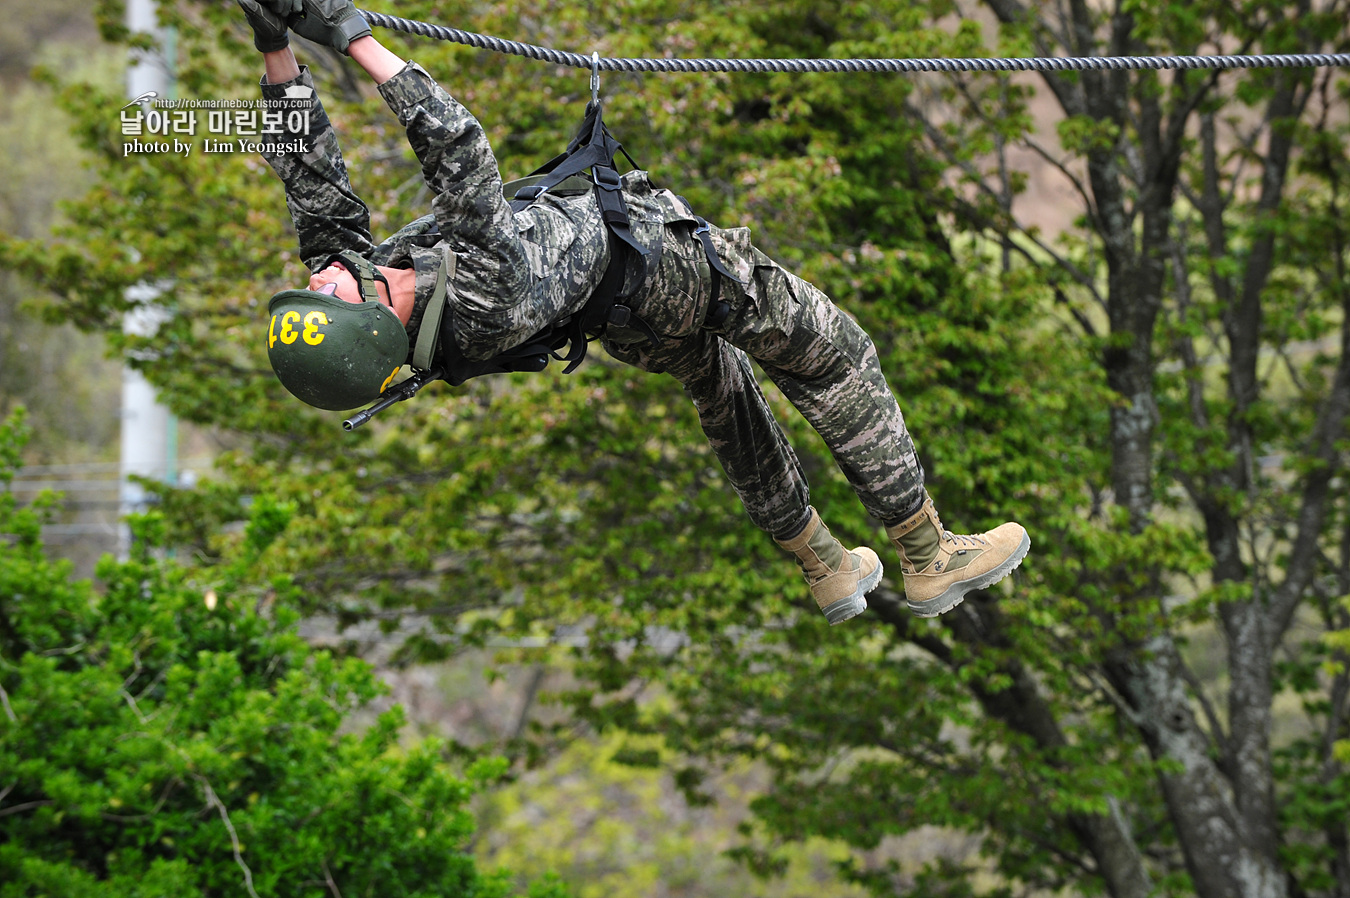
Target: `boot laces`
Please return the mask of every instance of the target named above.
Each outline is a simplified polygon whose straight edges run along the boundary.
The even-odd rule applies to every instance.
[[[962,546],[977,547],[983,545],[988,545],[988,542],[979,536],[955,534],[950,531],[945,531],[944,536],[946,540],[954,543],[958,546]]]
[[[991,545],[981,536],[956,534],[945,528],[939,518],[934,515],[935,522],[942,536],[943,541],[953,544],[957,547],[965,547],[976,548]]]

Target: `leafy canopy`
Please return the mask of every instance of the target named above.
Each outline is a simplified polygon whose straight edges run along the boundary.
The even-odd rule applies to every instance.
[[[465,850],[474,828],[467,801],[499,765],[484,760],[463,779],[449,771],[437,742],[400,746],[403,717],[397,705],[355,732],[349,722],[386,691],[368,664],[311,649],[297,634],[291,589],[282,581],[261,605],[249,593],[199,586],[181,566],[154,558],[145,539],[152,520],[138,521],[139,549],[126,563],[105,558],[98,570],[102,591],[69,577],[69,564],[46,560],[39,540],[41,508],[17,508],[12,493],[2,492],[0,510],[0,896],[81,895],[126,898],[238,895],[360,895],[488,898],[512,893],[506,873],[482,873]],[[9,480],[24,436],[21,412],[0,425],[0,480]],[[259,552],[283,523],[263,510],[249,524]],[[545,882],[530,894],[558,894]]]

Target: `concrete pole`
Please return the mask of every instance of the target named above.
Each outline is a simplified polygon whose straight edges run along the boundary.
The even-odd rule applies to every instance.
[[[140,373],[124,366],[121,409],[119,518],[147,509],[147,497],[144,488],[128,480],[132,474],[172,482],[176,473],[176,422],[165,406],[159,403],[154,389]],[[160,52],[134,51],[127,73],[127,95],[130,100],[153,90],[161,98],[168,97],[173,88],[172,63],[164,49],[169,45],[157,22],[155,0],[126,0],[126,22],[131,31],[154,31],[159,37]],[[139,306],[123,318],[124,333],[152,336],[167,317],[167,312],[161,307],[152,304]],[[138,285],[127,290],[128,299],[138,302],[152,302],[159,292],[153,285]],[[129,528],[120,522],[118,555],[125,560],[131,545]]]

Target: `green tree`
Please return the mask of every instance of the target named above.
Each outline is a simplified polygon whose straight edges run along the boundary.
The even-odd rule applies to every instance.
[[[577,740],[545,767],[529,772],[486,796],[479,813],[484,836],[479,842],[478,855],[520,872],[551,870],[571,885],[578,898],[604,898],[617,894],[655,896],[736,894],[752,898],[770,897],[861,898],[868,893],[858,885],[839,882],[831,867],[849,851],[846,845],[818,840],[803,845],[790,859],[783,876],[764,882],[727,854],[740,840],[737,829],[745,810],[726,797],[755,792],[763,775],[747,764],[718,781],[719,807],[692,807],[680,802],[669,784],[669,764],[658,738],[614,732],[596,740]]]
[[[402,715],[396,706],[363,732],[344,732],[344,722],[382,693],[382,685],[366,663],[311,650],[297,634],[285,583],[258,608],[257,596],[246,592],[198,588],[184,570],[142,552],[127,563],[103,562],[99,596],[86,581],[71,581],[68,562],[50,563],[40,549],[41,508],[17,508],[11,493],[0,495],[0,896],[352,895],[489,896],[509,894],[504,874],[483,875],[464,849],[474,828],[466,803],[493,764],[485,762],[463,780],[449,773],[436,743],[399,746]],[[9,481],[25,435],[20,415],[0,424],[0,481]],[[251,544],[260,551],[285,521],[285,510],[262,503],[249,526]],[[545,882],[531,894],[556,894]],[[141,520],[143,538],[155,523]]]
[[[87,44],[94,36],[94,25],[86,10],[80,19],[78,4],[66,2],[40,5],[0,3],[0,10],[13,24],[0,39],[0,81],[5,89],[0,102],[0,231],[36,240],[46,236],[57,214],[56,202],[82,195],[93,181],[90,172],[83,170],[81,149],[69,133],[71,122],[53,101],[53,87],[28,80],[26,69],[36,63],[83,80],[113,80],[121,75],[111,47],[91,53]],[[103,460],[109,446],[116,444],[118,372],[116,363],[104,357],[101,336],[81,333],[70,324],[53,328],[39,313],[47,296],[11,272],[0,273],[0,416],[17,403],[27,407],[36,434],[27,449],[30,463]],[[65,32],[65,40],[51,39]]]
[[[1081,841],[1114,895],[1143,895],[1159,887],[1193,888],[1200,895],[1348,894],[1350,870],[1343,796],[1348,774],[1331,747],[1346,731],[1346,671],[1319,667],[1326,643],[1306,632],[1344,626],[1345,510],[1340,487],[1349,399],[1345,322],[1350,290],[1343,216],[1348,134],[1336,109],[1350,85],[1341,69],[1272,68],[1239,72],[1096,72],[1043,74],[1039,93],[1058,111],[1057,138],[1020,140],[1063,174],[1081,216],[1070,240],[1048,247],[1006,187],[1007,143],[984,143],[997,154],[992,166],[969,154],[956,127],[933,141],[977,196],[972,216],[1063,296],[1094,366],[1111,392],[1104,476],[1083,481],[1093,498],[1090,534],[1072,524],[1061,531],[1044,607],[1076,646],[1095,634],[1075,671],[1093,688],[1079,694],[1110,702],[1108,719],[1137,737],[1153,767],[1156,804],[1099,818]],[[1040,55],[1344,52],[1350,41],[1343,4],[1066,4],[1055,8],[987,0],[1000,25],[1000,47]],[[1009,107],[1006,83],[962,81],[947,96],[960,119],[999,135]],[[1311,738],[1281,746],[1274,716],[1278,695],[1285,691],[1302,698]],[[1189,639],[1221,637],[1223,683],[1203,684],[1185,650]],[[1163,865],[1138,835],[1164,819],[1175,854]],[[1039,685],[1021,694],[1066,723]],[[1019,728],[1048,750],[1064,731]],[[990,619],[976,643],[997,643],[1007,630]],[[1028,646],[1017,667],[1040,666]]]
[[[949,524],[975,528],[1014,515],[1032,530],[1033,552],[1013,590],[980,595],[935,623],[910,619],[893,575],[873,597],[872,623],[827,629],[790,565],[744,520],[675,384],[596,359],[570,378],[553,372],[427,392],[370,428],[343,436],[333,420],[289,401],[265,368],[260,307],[272,290],[302,280],[278,187],[254,158],[123,156],[112,94],[84,85],[63,93],[101,177],[54,242],[0,242],[0,260],[54,291],[70,321],[110,332],[185,419],[250,434],[247,449],[223,457],[218,480],[189,493],[166,491],[162,508],[173,541],[257,581],[293,575],[310,610],[412,628],[403,658],[434,658],[494,636],[586,635],[574,661],[583,683],[563,696],[580,723],[666,733],[689,796],[700,799],[710,764],[760,760],[774,775],[740,855],[757,870],[775,871],[792,846],[820,834],[853,846],[846,873],[880,895],[978,893],[972,867],[938,863],[920,874],[870,859],[883,840],[933,823],[979,835],[1000,890],[1071,888],[1114,895],[1339,896],[1350,887],[1344,759],[1333,752],[1350,719],[1344,666],[1324,665],[1349,587],[1343,442],[1350,392],[1346,315],[1344,75],[1332,68],[1219,72],[1128,71],[1018,76],[607,75],[610,124],[637,158],[716,223],[751,225],[761,243],[821,285],[873,332]],[[957,4],[630,1],[523,12],[473,4],[401,3],[399,14],[609,56],[927,56],[1345,50],[1345,4],[986,3],[997,30]],[[588,95],[585,73],[393,37],[483,118],[508,178],[556,153]],[[338,57],[311,54],[377,230],[390,231],[425,206],[418,170],[380,103]],[[185,95],[252,96],[258,61],[227,4],[174,5]],[[861,542],[879,537],[805,424],[785,417],[833,530]],[[1015,149],[1045,159],[1078,197],[1077,219],[1058,240],[1040,231],[1021,196]],[[169,322],[148,340],[119,334],[127,284],[171,278]],[[240,519],[259,485],[295,513],[263,553],[219,524]],[[1281,692],[1302,700],[1299,739],[1276,742],[1275,705]],[[1208,684],[1196,669],[1207,640],[1222,645]],[[509,747],[532,752],[559,729]],[[1055,122],[1051,137],[1033,131],[1038,113]]]

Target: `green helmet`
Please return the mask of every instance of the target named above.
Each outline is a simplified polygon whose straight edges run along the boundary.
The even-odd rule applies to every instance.
[[[372,301],[349,303],[328,294],[304,289],[290,289],[278,293],[269,301],[268,355],[274,371],[284,386],[295,396],[309,405],[328,410],[348,410],[375,400],[389,386],[408,358],[409,344],[406,330],[388,305]]]

